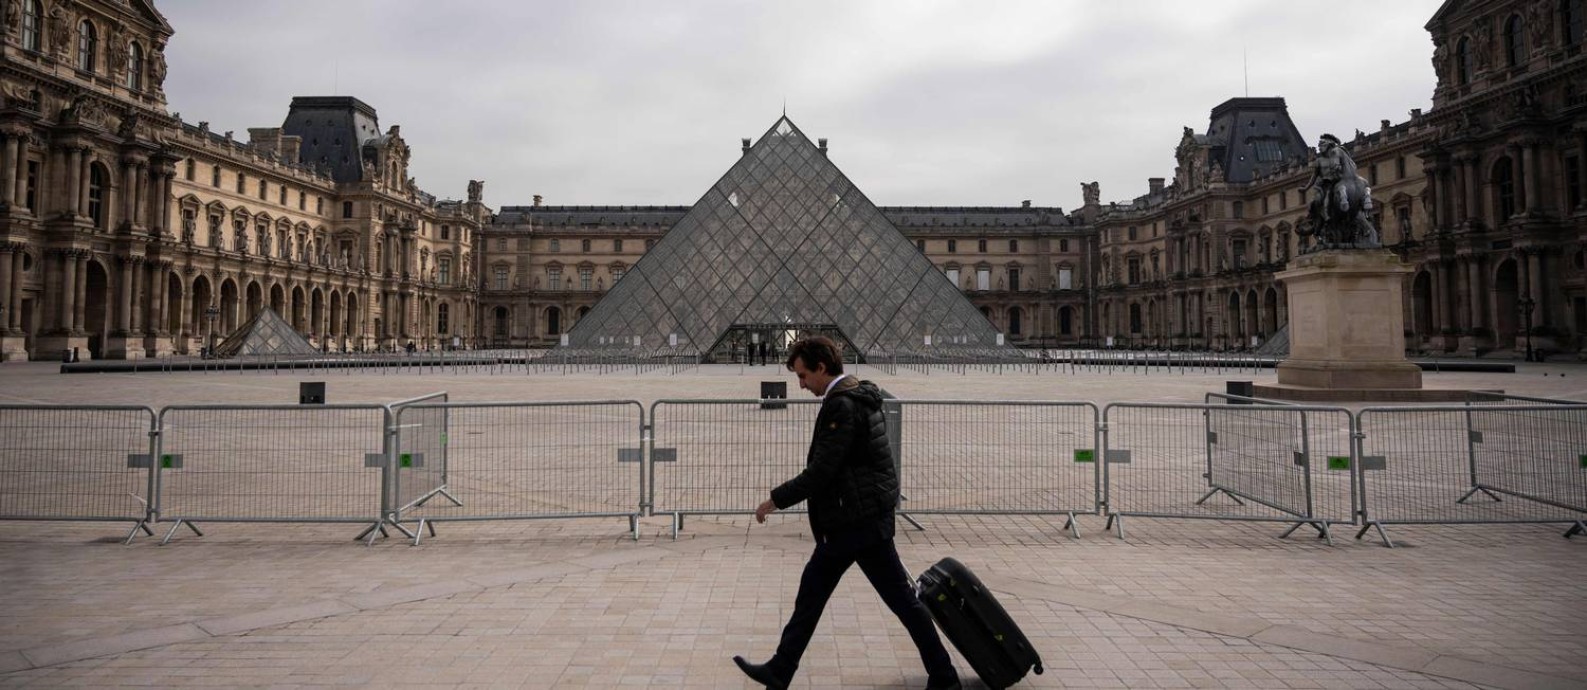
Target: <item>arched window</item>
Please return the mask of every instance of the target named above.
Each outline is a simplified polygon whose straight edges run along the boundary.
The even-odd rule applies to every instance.
[[[39,0],[24,0],[23,6],[22,29],[22,45],[25,50],[37,52],[42,51],[41,36],[41,26],[42,10]]]
[[[442,335],[449,333],[449,303],[442,302],[437,309],[437,333]]]
[[[1072,335],[1073,329],[1073,311],[1071,307],[1065,306],[1060,309],[1059,314],[1059,331],[1060,335]]]
[[[1503,157],[1496,161],[1492,170],[1492,180],[1497,198],[1498,220],[1502,222],[1516,214],[1516,202],[1513,165],[1511,159],[1507,157]]]
[[[1020,335],[1022,332],[1022,310],[1018,307],[1010,307],[1008,314],[1008,333],[1012,335]]]
[[[1525,46],[1522,18],[1518,15],[1513,15],[1506,20],[1504,27],[1504,43],[1507,66],[1512,67],[1520,66],[1524,62]]]
[[[1457,84],[1462,85],[1469,85],[1473,70],[1472,62],[1473,58],[1469,38],[1463,37],[1457,42],[1456,57]]]
[[[131,90],[138,91],[143,89],[143,68],[144,58],[141,46],[136,41],[129,44],[126,81],[126,87]]]
[[[1129,306],[1129,332],[1133,335],[1139,335],[1142,331],[1142,314],[1140,304],[1132,302]]]
[[[547,332],[550,335],[559,335],[561,332],[561,310],[556,307],[549,307],[546,314]]]
[[[1584,20],[1583,13],[1582,0],[1560,0],[1560,24],[1562,32],[1562,41],[1565,46],[1570,47],[1576,46],[1582,41]]]
[[[88,21],[82,21],[79,26],[79,38],[77,66],[79,70],[92,73],[95,69],[95,57],[97,50],[97,36],[96,31],[92,23]]]
[[[104,203],[108,176],[103,166],[96,163],[90,166],[89,193],[89,215],[96,228],[104,229],[105,213]]]

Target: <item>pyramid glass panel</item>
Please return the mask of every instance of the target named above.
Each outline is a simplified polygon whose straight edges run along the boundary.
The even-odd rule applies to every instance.
[[[663,350],[675,333],[679,350],[712,361],[751,342],[751,335],[783,340],[803,334],[820,333],[835,337],[855,356],[930,350],[940,357],[1017,358],[1011,346],[997,346],[994,327],[965,297],[788,118],[780,118],[689,210],[567,336],[571,351],[634,350],[634,336],[641,336],[641,350]]]

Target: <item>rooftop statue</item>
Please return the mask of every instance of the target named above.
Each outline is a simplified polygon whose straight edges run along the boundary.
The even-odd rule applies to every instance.
[[[1382,247],[1378,232],[1369,219],[1372,209],[1371,191],[1366,179],[1359,177],[1355,163],[1341,146],[1338,138],[1331,134],[1323,134],[1320,139],[1311,178],[1301,191],[1312,191],[1306,219],[1302,221],[1297,231],[1300,235],[1314,235],[1317,239],[1311,246],[1311,251],[1330,249],[1370,249]]]

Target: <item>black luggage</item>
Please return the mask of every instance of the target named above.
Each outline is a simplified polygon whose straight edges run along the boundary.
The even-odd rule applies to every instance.
[[[951,642],[968,661],[975,672],[987,686],[995,690],[1009,687],[1020,681],[1032,667],[1037,675],[1043,672],[1041,659],[1026,637],[991,593],[970,570],[953,558],[944,558],[919,576],[919,598]]]

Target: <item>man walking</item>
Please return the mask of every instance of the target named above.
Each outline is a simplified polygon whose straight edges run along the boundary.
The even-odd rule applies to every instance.
[[[772,490],[770,497],[755,509],[756,522],[764,523],[768,514],[808,500],[808,518],[816,546],[803,571],[793,610],[774,656],[763,665],[751,664],[738,655],[733,661],[752,679],[769,688],[785,689],[794,675],[829,598],[850,565],[857,563],[884,602],[905,626],[918,649],[928,674],[928,690],[960,688],[957,673],[925,607],[918,601],[910,575],[901,563],[894,542],[894,513],[899,497],[899,483],[887,438],[880,390],[869,381],[860,382],[843,373],[842,358],[833,340],[818,336],[796,342],[789,348],[786,366],[796,374],[801,387],[824,399],[817,417],[805,471]]]

